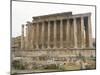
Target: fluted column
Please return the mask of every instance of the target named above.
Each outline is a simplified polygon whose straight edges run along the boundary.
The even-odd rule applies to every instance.
[[[48,48],[50,48],[50,21],[48,21]]]
[[[22,25],[22,30],[21,41],[21,49],[24,49],[24,25]]]
[[[63,24],[61,19],[60,22],[60,48],[63,48]]]
[[[42,48],[44,48],[44,22],[42,22]]]
[[[54,21],[54,48],[56,48],[56,21]]]
[[[81,47],[84,48],[85,47],[85,43],[84,32],[84,19],[85,18],[81,17]]]
[[[36,28],[36,46],[37,50],[39,47],[38,43],[39,33],[39,25],[37,21]]]
[[[73,19],[74,29],[74,48],[77,48],[77,29],[76,18]]]

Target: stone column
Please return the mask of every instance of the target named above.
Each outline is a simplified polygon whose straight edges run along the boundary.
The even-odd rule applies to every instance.
[[[67,27],[66,32],[66,36],[67,40],[66,38],[67,45],[67,49],[69,46],[69,27],[70,27],[69,23],[69,19],[67,19]]]
[[[42,41],[42,48],[44,48],[44,21],[42,24],[42,39],[41,37]]]
[[[84,19],[85,18],[81,17],[81,47],[84,48],[85,47],[85,43],[84,32]]]
[[[26,32],[25,43],[25,49],[29,48],[28,47],[28,27],[26,23]]]
[[[86,30],[84,25],[84,46],[86,49]]]
[[[39,46],[38,42],[39,34],[39,25],[37,21],[36,28],[36,47],[38,50]]]
[[[63,27],[62,18],[60,21],[60,48],[63,48]]]
[[[73,19],[74,31],[74,48],[77,48],[77,29],[76,18]]]
[[[27,43],[27,48],[29,51],[30,47],[30,24],[28,22],[27,27],[27,38],[28,36],[27,40],[28,38]]]
[[[24,25],[22,25],[22,30],[21,41],[21,49],[24,49]]]
[[[56,27],[56,21],[54,21],[54,48],[56,48],[56,29],[57,25]]]
[[[92,33],[91,20],[91,16],[88,16],[88,33],[89,45],[90,48],[93,47],[92,44]]]
[[[48,21],[48,48],[50,48],[50,21]]]
[[[33,47],[33,37],[32,39],[33,35],[33,27],[31,22],[30,25],[30,29],[29,34],[30,32],[30,38],[29,36],[30,40],[29,38],[30,42],[30,49],[34,48]]]
[[[35,47],[33,46],[34,44],[34,25],[32,23],[32,49]]]

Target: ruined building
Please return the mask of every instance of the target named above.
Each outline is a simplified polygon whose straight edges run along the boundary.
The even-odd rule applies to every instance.
[[[76,14],[74,15],[73,16],[72,12],[63,12],[65,13],[60,13],[52,14],[48,15],[38,16],[33,17],[33,18],[32,22],[27,22],[27,24],[26,25],[22,25],[21,45],[21,47],[17,50],[14,51],[14,56],[17,57],[21,57],[21,61],[24,63],[30,63],[28,64],[32,66],[28,66],[31,68],[34,65],[38,64],[44,65],[53,63],[58,64],[69,62],[70,58],[73,58],[71,59],[72,63],[75,59],[77,59],[76,57],[80,55],[87,57],[94,56],[95,58],[95,50],[92,45],[92,38],[91,21],[91,13]]]

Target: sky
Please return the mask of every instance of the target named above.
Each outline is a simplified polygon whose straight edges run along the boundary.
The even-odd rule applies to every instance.
[[[95,37],[95,7],[91,6],[87,6],[73,5],[56,4],[42,3],[27,2],[20,2],[12,1],[12,37],[20,36],[21,34],[21,28],[22,24],[26,24],[27,21],[31,21],[30,22],[32,21],[32,17],[35,16],[37,16],[51,14],[64,12],[68,12],[70,11],[74,14],[86,13],[91,12],[92,15],[91,16],[92,32],[92,36]]]

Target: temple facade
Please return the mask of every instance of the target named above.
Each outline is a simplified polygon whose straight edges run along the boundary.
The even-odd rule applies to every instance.
[[[79,62],[78,65],[82,66],[81,65],[80,62],[84,63],[82,58],[84,57],[86,59],[85,62],[85,63],[89,61],[90,62],[91,60],[87,58],[95,58],[95,48],[93,48],[92,43],[92,38],[91,21],[91,13],[78,14],[74,14],[73,16],[72,12],[63,12],[65,13],[60,13],[52,14],[48,15],[38,16],[33,17],[32,23],[28,21],[27,24],[23,25],[22,26],[22,33],[20,42],[20,48],[17,50],[13,50],[13,52],[12,52],[14,56],[13,55],[14,60],[19,60],[21,63],[26,64],[28,65],[24,67],[28,67],[26,68],[31,69],[35,66],[44,65],[54,64],[58,65],[66,63],[72,63],[77,64],[77,62]],[[94,62],[91,64],[95,65],[95,61],[91,61]],[[76,69],[72,69],[70,70],[74,70]],[[95,67],[96,66],[92,67],[95,68]],[[19,58],[20,56],[20,60]],[[81,69],[80,67],[79,69]]]
[[[92,38],[91,21],[91,13],[79,14],[77,14],[73,15],[72,12],[67,12],[63,13],[52,14],[48,15],[40,16],[33,17],[33,18],[32,22],[27,22],[27,24],[26,25],[22,25],[22,31],[21,44],[21,48],[28,49],[42,49],[59,48],[91,48],[92,46]],[[26,31],[26,37],[25,35],[24,31],[25,33]]]

